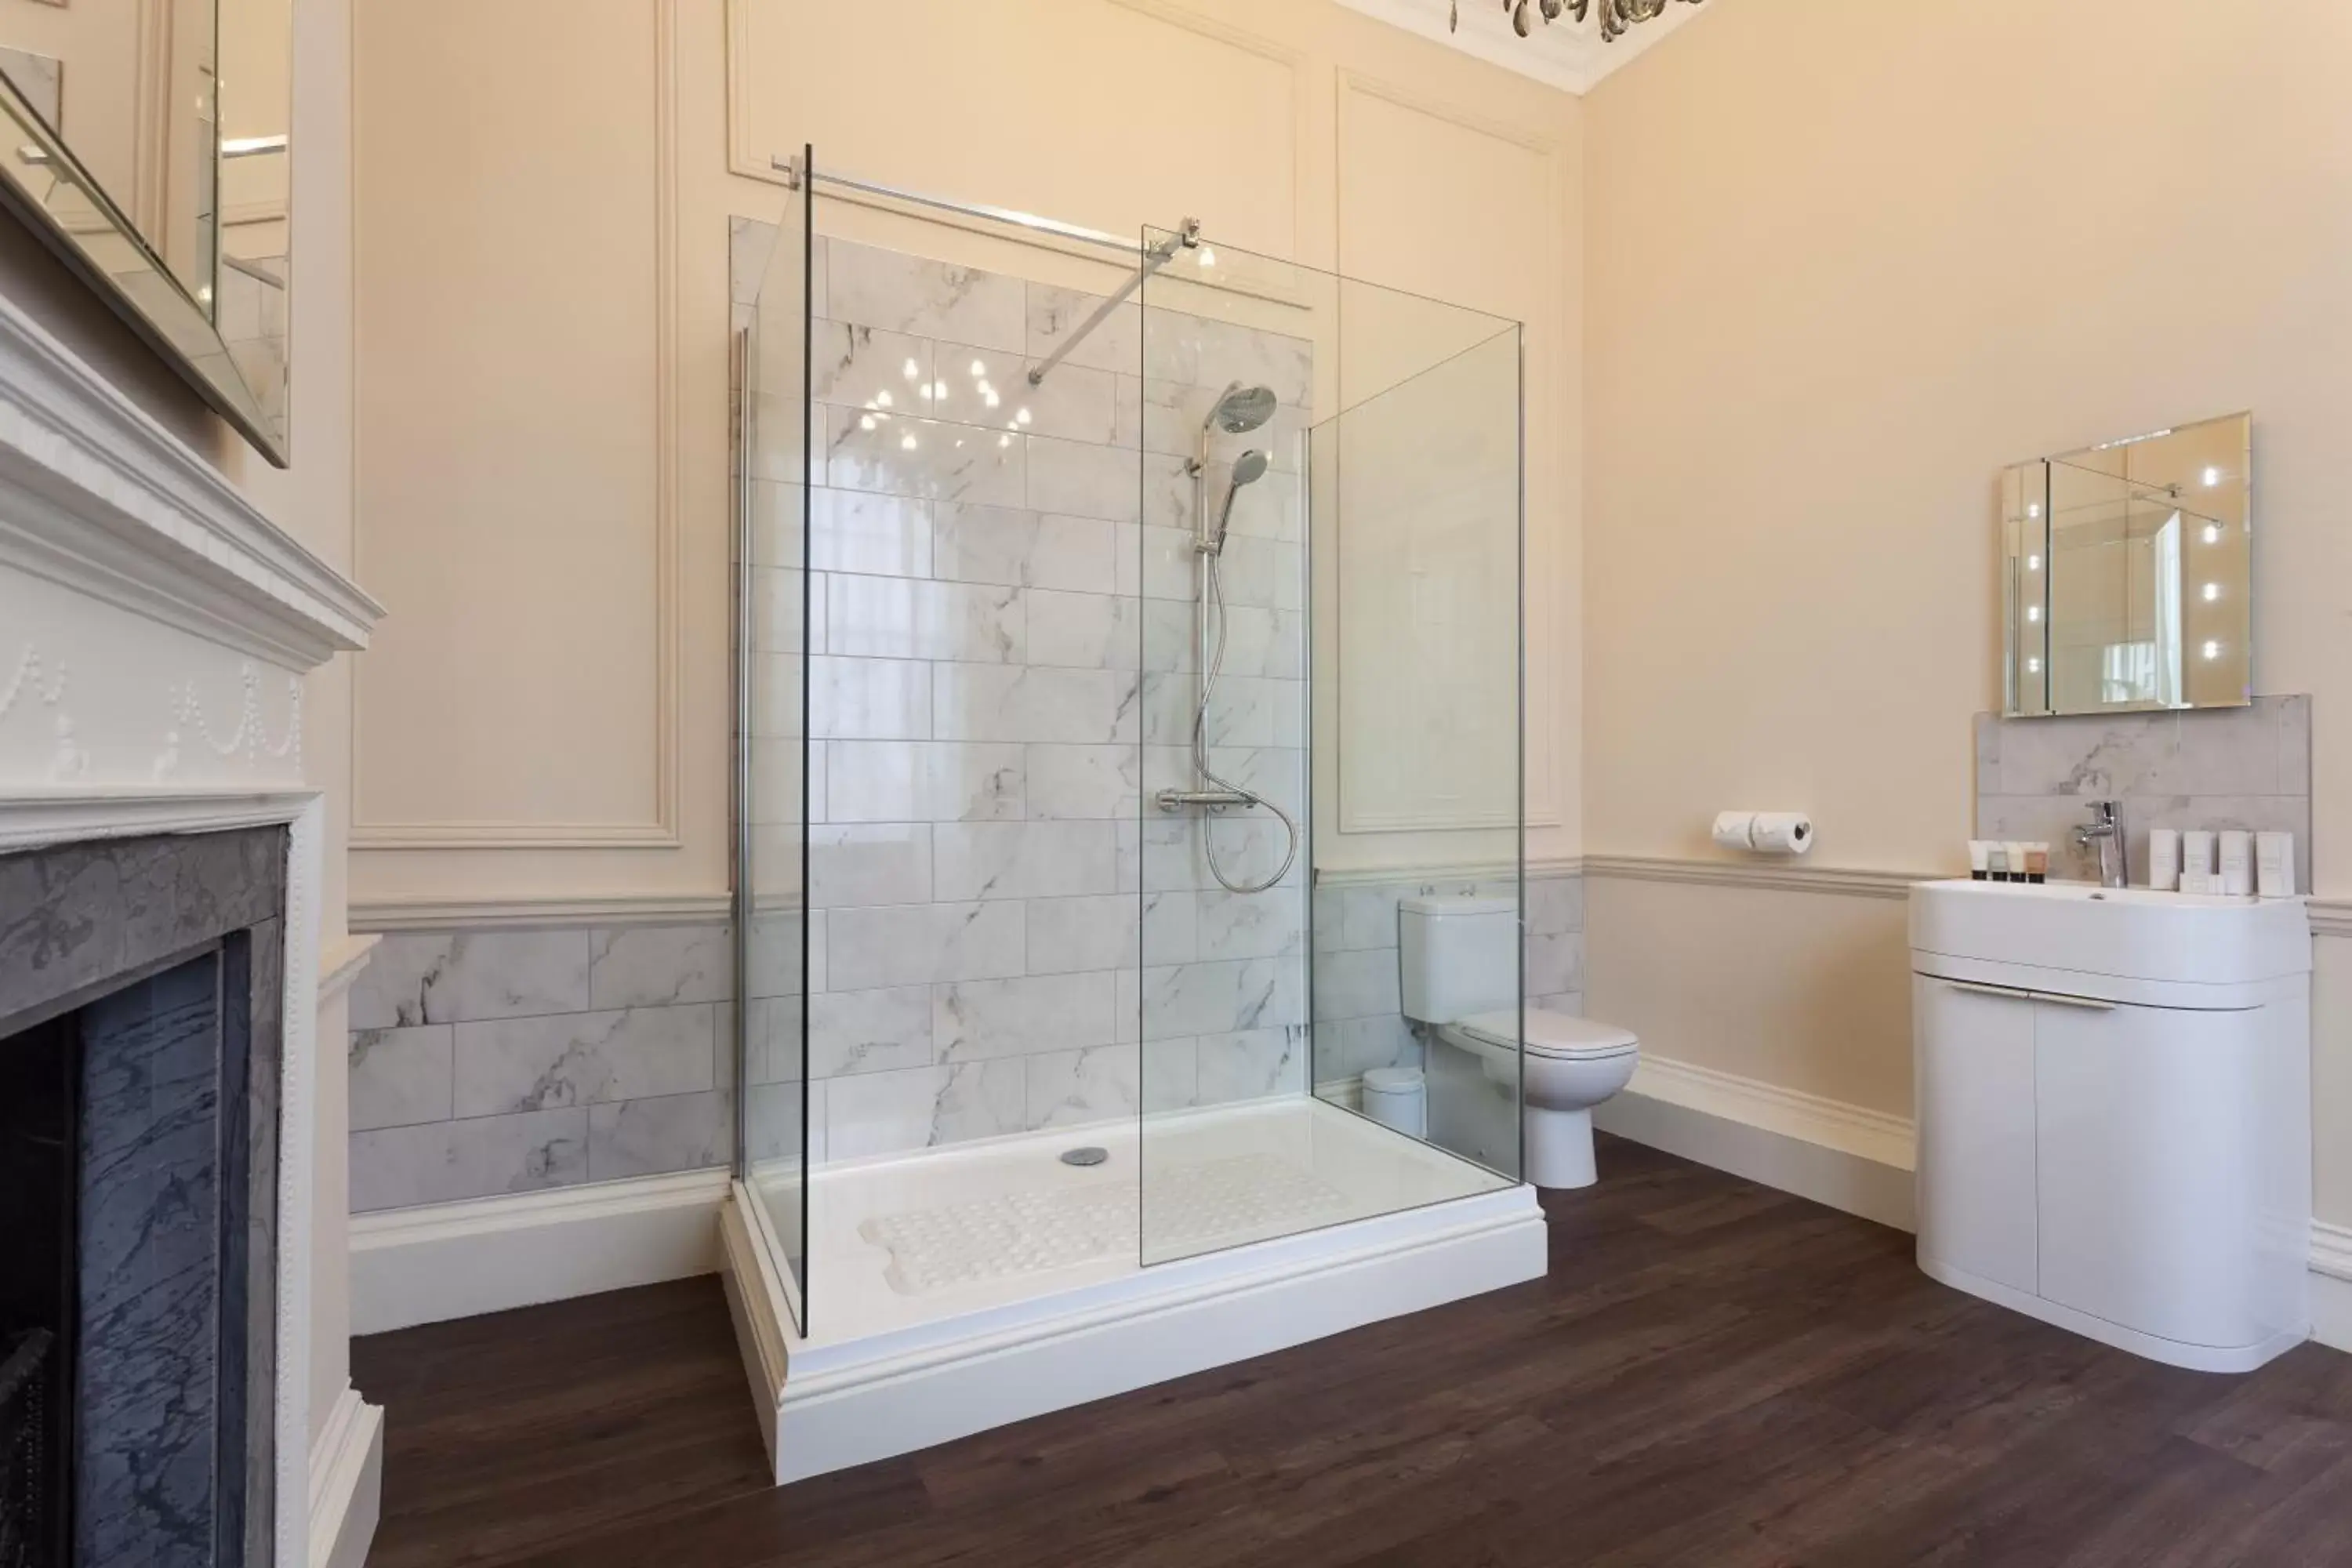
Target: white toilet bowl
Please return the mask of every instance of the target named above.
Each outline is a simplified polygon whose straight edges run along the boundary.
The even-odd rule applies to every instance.
[[[1627,1030],[1577,1016],[1530,1008],[1526,1011],[1523,1090],[1523,1179],[1541,1188],[1567,1189],[1591,1186],[1597,1180],[1591,1110],[1627,1087],[1638,1063],[1638,1039]],[[1465,1018],[1437,1029],[1440,1041],[1478,1058],[1488,1080],[1507,1090],[1522,1071],[1517,1037],[1520,1014],[1505,1009]]]

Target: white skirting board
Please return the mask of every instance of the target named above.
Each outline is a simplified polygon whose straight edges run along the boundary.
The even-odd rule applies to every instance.
[[[897,1348],[847,1344],[804,1350],[778,1316],[761,1248],[735,1208],[751,1205],[740,1194],[723,1225],[729,1289],[756,1407],[780,1483],[834,1472],[1542,1277],[1548,1265],[1548,1231],[1533,1188],[1519,1187],[1154,1267],[1104,1288],[1043,1300],[1027,1321]]]
[[[1905,1231],[1915,1229],[1912,1186],[1914,1131],[1909,1121],[1707,1069],[1645,1057],[1629,1090],[1595,1110],[1595,1125],[1612,1134]],[[2314,1341],[2352,1353],[2352,1228],[2315,1221],[2313,1226],[2311,1290]]]
[[[347,1384],[339,1394],[309,1458],[309,1568],[362,1568],[380,1518],[383,1426],[383,1409],[366,1403],[356,1390]]]
[[[354,1215],[351,1227],[352,1333],[366,1334],[713,1272],[719,1268],[717,1217],[726,1200],[730,1178],[725,1171],[702,1171]]]
[[[1709,1069],[1644,1055],[1628,1090],[1595,1110],[1594,1124],[1603,1131],[1895,1228],[1913,1229],[1912,1128],[1905,1120]]]

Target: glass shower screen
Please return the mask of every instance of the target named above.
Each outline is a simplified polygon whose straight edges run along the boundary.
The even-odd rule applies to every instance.
[[[1128,1024],[1139,1043],[1141,1261],[1156,1263],[1472,1194],[1518,1180],[1522,920],[1520,330],[1515,321],[1203,240],[1146,229],[1143,253],[1170,256],[1144,282],[1133,372],[1142,442],[1136,567],[1142,786],[1135,834],[1139,973]],[[1479,895],[1486,984],[1452,1017],[1408,1016],[1400,948],[1399,900],[1417,892]],[[1381,869],[1436,863],[1470,868],[1433,883]]]
[[[776,1268],[789,1278],[790,1308],[802,1332],[808,1331],[808,1122],[805,997],[809,988],[806,906],[808,829],[808,512],[810,494],[811,180],[789,195],[763,267],[744,260],[760,244],[756,226],[739,227],[737,299],[738,356],[735,856],[736,986],[734,997],[737,1174],[748,1189]]]

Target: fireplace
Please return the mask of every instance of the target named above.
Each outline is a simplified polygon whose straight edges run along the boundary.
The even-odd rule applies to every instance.
[[[91,1568],[122,1562],[163,1568],[267,1568],[274,1560],[278,1163],[287,833],[275,827],[77,844],[0,858],[0,1568]]]

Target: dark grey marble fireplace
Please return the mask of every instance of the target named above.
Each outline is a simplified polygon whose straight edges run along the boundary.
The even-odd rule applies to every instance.
[[[0,1568],[268,1568],[272,1564],[278,1181],[287,833],[275,828],[87,843],[0,857]]]

